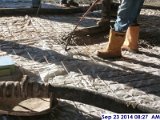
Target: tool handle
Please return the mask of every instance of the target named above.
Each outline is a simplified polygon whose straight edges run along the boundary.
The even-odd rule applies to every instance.
[[[95,0],[92,4],[83,15],[80,19],[76,26],[75,27],[73,31],[75,31],[79,25],[80,23],[84,18],[91,10],[95,5],[96,3],[100,1],[101,0]]]

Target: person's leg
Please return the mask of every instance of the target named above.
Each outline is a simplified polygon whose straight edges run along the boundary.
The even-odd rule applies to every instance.
[[[114,26],[115,31],[120,31],[118,32],[126,31],[128,27],[136,21],[138,16],[139,16],[140,10],[143,4],[144,0],[122,0],[121,5],[120,4],[119,9],[117,15],[117,19]]]
[[[139,7],[138,11],[136,16],[137,16],[133,22],[134,23],[130,25],[138,25],[137,17],[140,15],[141,8],[143,7],[144,0],[140,0]]]
[[[103,0],[102,3],[102,18],[110,19],[110,15],[111,5],[111,0]]]
[[[140,6],[141,0],[122,0],[121,5],[120,5],[118,10],[117,19],[114,26],[114,30],[113,28],[110,32],[109,42],[105,50],[101,51],[98,51],[97,56],[101,57],[102,58],[111,58],[120,57],[121,55],[121,46],[122,46],[125,39],[125,33],[127,29],[133,22],[136,18],[137,18]]]
[[[139,16],[141,8],[142,8],[144,1],[145,0],[141,0],[141,2],[139,4],[139,9],[137,13],[137,16],[133,22],[128,28],[126,33],[126,37],[122,47],[122,50],[125,50],[136,53],[140,50],[138,50],[139,34],[140,29],[139,25],[137,21],[137,17]]]
[[[111,0],[103,0],[102,3],[102,7],[101,20],[96,23],[100,26],[106,25],[109,25],[110,21],[111,5]]]

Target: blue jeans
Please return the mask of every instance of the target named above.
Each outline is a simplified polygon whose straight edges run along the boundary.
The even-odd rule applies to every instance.
[[[137,24],[137,19],[140,13],[140,11],[143,5],[144,1],[145,0],[122,0],[121,5],[120,5],[118,10],[117,17],[116,21],[114,25],[114,30],[120,32],[126,31],[129,26],[135,24]]]

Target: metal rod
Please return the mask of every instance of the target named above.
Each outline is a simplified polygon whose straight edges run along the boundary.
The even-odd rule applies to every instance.
[[[70,42],[72,38],[72,36],[77,28],[81,22],[85,17],[91,10],[95,5],[98,1],[101,1],[99,0],[95,0],[93,3],[83,15],[80,19],[71,33],[69,33],[67,39],[66,37],[67,42],[65,48],[66,51],[71,50],[67,48],[70,43]]]

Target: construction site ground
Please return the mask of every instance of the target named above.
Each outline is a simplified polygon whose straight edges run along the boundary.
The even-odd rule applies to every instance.
[[[91,90],[100,93],[112,96],[130,103],[140,104],[160,111],[160,35],[160,10],[142,9],[139,21],[141,28],[140,32],[139,53],[132,53],[125,51],[122,52],[123,56],[121,59],[112,59],[104,60],[97,57],[95,52],[105,47],[107,43],[108,33],[80,36],[76,37],[72,45],[68,47],[72,48],[68,51],[64,51],[65,43],[61,38],[71,32],[80,18],[82,14],[60,15],[45,15],[31,16],[27,15],[23,16],[7,16],[0,17],[0,46],[1,54],[11,56],[17,65],[25,69],[25,73],[30,76],[30,80],[40,80],[51,83],[57,85],[72,86]],[[61,101],[56,109],[52,111],[49,115],[38,116],[34,117],[18,117],[1,115],[0,119],[4,120],[11,119],[11,120],[18,119],[35,119],[42,120],[46,119],[59,120],[96,120],[100,119],[102,113],[114,113],[112,112],[95,107],[72,101],[60,100]],[[100,18],[100,11],[96,11],[89,14],[82,22],[78,28],[79,29],[96,25],[96,23]]]

